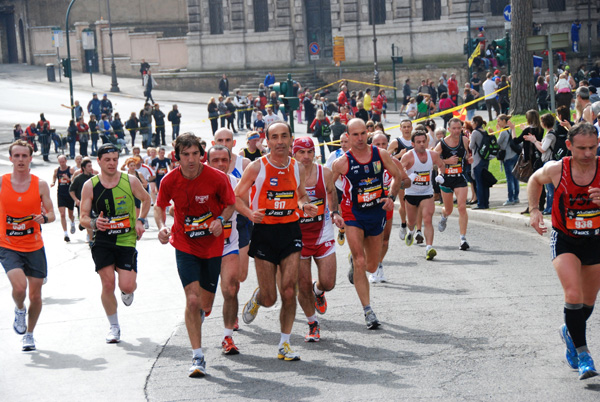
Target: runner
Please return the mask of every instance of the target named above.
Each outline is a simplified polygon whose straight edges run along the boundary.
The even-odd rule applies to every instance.
[[[435,207],[433,197],[432,177],[434,164],[439,167],[443,167],[443,163],[436,152],[428,150],[429,140],[427,131],[418,129],[413,132],[412,137],[413,149],[402,157],[401,161],[407,172],[412,184],[405,192],[408,227],[408,232],[405,241],[408,246],[412,246],[415,236],[416,222],[419,210],[422,212],[422,218],[425,225],[426,257],[427,260],[432,260],[437,254],[436,250],[432,247],[434,235],[434,231],[432,223],[432,218],[435,211]],[[444,179],[440,174],[435,179],[439,184],[444,184]]]
[[[186,295],[185,321],[193,352],[192,365],[189,370],[189,377],[201,377],[206,375],[206,365],[202,347],[202,322],[211,312],[219,277],[225,238],[223,229],[226,221],[230,220],[234,209],[235,198],[228,177],[220,171],[201,163],[201,157],[204,152],[197,137],[190,133],[186,133],[177,137],[175,147],[180,166],[167,174],[162,181],[156,205],[154,209],[156,222],[159,229],[158,238],[163,245],[169,243],[174,247],[178,272]],[[169,204],[173,201],[175,212],[173,228],[165,227],[165,209]]]
[[[343,133],[340,137],[340,147],[330,154],[326,162],[326,167],[331,170],[334,161],[343,155],[350,149],[348,137],[347,133]],[[343,195],[343,182],[340,177],[335,183],[338,204],[335,209],[339,210],[339,203],[341,202]],[[337,241],[340,246],[343,246],[345,242],[345,227],[341,227],[343,228],[339,228],[338,234]]]
[[[81,224],[81,220],[80,207],[82,190],[84,185],[87,180],[91,179],[94,175],[92,164],[92,161],[88,158],[84,158],[81,164],[81,170],[82,172],[73,179],[69,188],[69,193],[78,211],[78,216],[80,220],[79,230],[81,231],[85,229]],[[86,240],[91,248],[92,243],[91,241],[93,238],[93,231],[88,227],[87,232]]]
[[[238,347],[234,344],[232,336],[234,330],[237,330],[237,318],[239,306],[238,299],[238,293],[240,286],[240,264],[238,234],[236,223],[236,219],[238,214],[234,211],[230,219],[224,222],[223,228],[225,233],[224,238],[224,247],[220,269],[221,285],[221,289],[223,296],[223,307],[224,337],[222,343],[222,353],[228,355],[232,355],[240,353]],[[231,154],[230,149],[222,145],[216,145],[208,150],[208,165],[228,175],[233,190],[237,184],[238,180],[232,175],[227,173],[231,160]]]
[[[553,201],[552,212],[551,250],[552,262],[563,288],[565,296],[564,318],[565,323],[560,329],[561,338],[566,345],[566,359],[569,366],[579,371],[579,379],[583,380],[597,375],[593,360],[587,347],[586,332],[586,322],[592,314],[597,295],[600,289],[600,219],[600,161],[596,154],[598,146],[597,132],[591,124],[584,122],[576,125],[570,129],[566,145],[573,155],[558,161],[548,162],[531,177],[527,186],[530,211],[530,224],[541,236],[548,231],[538,206],[543,184],[552,183],[556,188]]]
[[[240,150],[239,155],[251,161],[253,161],[259,158],[264,155],[264,151],[262,148],[262,139],[257,131],[250,131],[247,135],[247,147]]]
[[[170,169],[171,161],[170,159],[165,157],[166,151],[164,147],[161,147],[158,152],[158,156],[152,160],[150,165],[154,171],[156,176],[155,182],[157,190],[157,192],[160,188],[160,184],[163,177],[167,174]]]
[[[388,148],[388,153],[398,160],[400,160],[405,153],[413,148],[411,137],[413,128],[411,119],[403,119],[400,128],[402,136],[393,141]],[[399,200],[399,207],[398,211],[401,218],[401,227],[399,233],[400,239],[404,241],[407,231],[406,214],[406,210],[404,196],[404,190],[401,189],[398,194]]]
[[[277,358],[287,361],[300,360],[300,356],[292,350],[289,342],[296,311],[296,296],[295,291],[302,247],[302,236],[298,221],[298,208],[311,218],[317,215],[318,209],[316,205],[310,204],[304,185],[304,167],[288,156],[292,141],[291,129],[287,123],[278,121],[268,126],[266,133],[267,143],[271,153],[251,163],[244,173],[235,191],[238,201],[242,204],[238,208],[238,213],[243,214],[254,222],[249,253],[255,260],[258,287],[244,307],[242,316],[245,323],[249,324],[255,319],[260,306],[269,307],[273,306],[277,299],[277,283],[279,287],[282,304],[280,315],[281,334]],[[251,205],[248,195],[252,187]],[[278,266],[280,275],[276,281]]]
[[[339,228],[343,227],[344,223],[337,208],[338,203],[331,172],[328,168],[314,163],[315,157],[315,148],[311,137],[304,137],[295,139],[293,147],[293,157],[303,165],[305,173],[305,186],[310,202],[318,208],[318,214],[314,217],[309,217],[300,211],[300,226],[302,234],[302,245],[301,258],[298,279],[298,301],[308,319],[309,331],[305,338],[305,342],[318,342],[320,338],[320,328],[316,313],[325,314],[327,307],[325,292],[333,289],[335,285],[336,273],[336,259],[334,234],[332,222]],[[318,271],[318,280],[313,282],[311,274],[311,257],[315,261]],[[330,205],[335,206],[335,210],[331,211]]]
[[[73,208],[74,210],[74,203],[69,193],[69,189],[74,171],[75,170],[67,165],[67,157],[63,155],[58,156],[59,167],[54,170],[53,180],[51,186],[52,188],[58,180],[57,195],[57,201],[61,219],[61,223],[64,233],[64,242],[70,242],[69,234],[67,230],[66,213],[65,209],[67,209],[70,221],[71,221],[70,229],[70,233],[74,234],[76,230],[75,226]]]
[[[132,304],[136,287],[137,261],[136,240],[140,239],[144,232],[144,223],[150,207],[150,197],[136,178],[118,170],[119,149],[115,145],[108,143],[98,148],[97,155],[101,173],[93,177],[83,185],[81,197],[81,225],[94,231],[94,235],[91,250],[96,269],[102,284],[101,300],[111,327],[106,338],[107,343],[120,343],[120,329],[117,312],[117,300],[114,293],[116,277],[115,270],[118,275],[118,283],[124,305],[128,307]],[[142,200],[140,216],[135,217],[134,197]]]
[[[384,274],[383,267],[383,261],[387,253],[389,246],[389,241],[393,224],[394,209],[390,211],[386,211],[386,223],[383,234],[383,242],[380,260],[378,267],[375,273],[369,274],[369,283],[381,283],[387,281]],[[372,144],[382,150],[387,150],[389,145],[388,137],[382,131],[377,131],[374,136]],[[405,189],[410,186],[411,182],[406,173],[404,168],[398,159],[392,157],[392,160],[400,170],[402,179],[401,188]],[[392,177],[387,170],[384,170],[384,195],[389,197],[389,191],[392,181]]]
[[[459,212],[460,250],[468,250],[470,246],[467,241],[466,237],[468,218],[466,203],[468,189],[467,182],[464,172],[465,164],[473,162],[469,150],[469,141],[467,137],[462,134],[462,122],[457,118],[451,118],[448,123],[448,129],[450,134],[446,137],[435,147],[434,151],[439,154],[445,166],[441,171],[444,181],[440,186],[443,202],[441,217],[438,227],[439,232],[444,232],[447,225],[447,219],[451,214],[453,210],[453,192],[456,196],[458,212]]]
[[[15,303],[15,317],[13,328],[17,334],[23,335],[22,351],[31,351],[36,349],[33,332],[42,309],[41,289],[47,274],[47,263],[40,225],[55,221],[55,215],[48,185],[45,181],[30,173],[30,167],[33,157],[33,147],[25,140],[16,140],[9,148],[10,161],[13,165],[12,173],[2,175],[0,186],[0,261],[11,284],[13,299]],[[25,301],[29,285],[29,314],[26,321],[27,311]]]
[[[393,209],[395,197],[401,185],[401,173],[387,152],[379,150],[377,147],[367,144],[368,132],[363,120],[355,118],[348,123],[348,133],[351,149],[333,163],[333,179],[337,180],[339,176],[343,174],[344,190],[342,204],[342,213],[346,226],[346,232],[351,252],[350,259],[350,270],[348,274],[350,282],[354,284],[364,311],[366,324],[368,329],[376,329],[380,324],[370,305],[369,284],[366,276],[366,272],[374,273],[379,265],[383,241],[383,230],[385,226],[386,211]],[[388,197],[383,196],[383,176],[384,168],[388,170],[393,178],[392,186]]]

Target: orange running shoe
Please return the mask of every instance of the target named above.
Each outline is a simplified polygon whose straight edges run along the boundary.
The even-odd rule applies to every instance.
[[[225,337],[222,343],[222,353],[226,355],[235,355],[239,354],[239,350],[234,343],[232,337],[230,336],[226,336],[228,337]]]

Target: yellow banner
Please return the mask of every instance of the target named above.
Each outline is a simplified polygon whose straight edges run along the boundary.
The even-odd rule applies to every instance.
[[[481,48],[479,42],[471,55],[468,60],[468,64],[470,68],[475,58],[481,54]]]

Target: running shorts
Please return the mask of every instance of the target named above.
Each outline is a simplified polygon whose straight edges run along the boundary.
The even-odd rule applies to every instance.
[[[31,252],[25,252],[17,251],[6,248],[0,247],[0,262],[3,266],[6,273],[14,269],[22,269],[26,276],[36,278],[45,278],[47,275],[47,263],[44,246],[38,250]]]
[[[211,293],[216,293],[217,286],[221,268],[222,257],[217,257],[205,259],[197,257],[193,255],[176,249],[176,263],[181,282],[184,288],[188,285],[197,281],[203,289]]]
[[[71,195],[59,195],[61,194],[57,195],[57,199],[58,207],[64,207],[70,210],[74,210],[74,200],[69,196]]]
[[[467,187],[468,183],[464,175],[462,176],[444,177],[444,183],[439,185],[441,191],[445,193],[453,193],[455,188]]]
[[[551,249],[551,259],[553,260],[560,255],[568,253],[573,254],[580,260],[582,265],[593,265],[600,264],[600,253],[597,252],[600,248],[600,236],[587,237],[577,238],[569,236],[552,228],[550,245]]]
[[[433,194],[429,195],[405,195],[404,199],[413,206],[418,207],[422,201],[428,199],[433,198]]]
[[[137,272],[137,250],[133,247],[128,247],[106,244],[93,243],[91,250],[96,272],[105,267],[113,265],[120,269]]]
[[[236,225],[239,237],[238,244],[239,242],[239,249],[246,247],[250,242],[252,232],[253,228],[253,223],[246,217],[238,213],[237,218],[237,222]]]
[[[370,220],[351,220],[345,221],[345,226],[351,226],[356,227],[364,231],[364,237],[372,237],[377,236],[382,233],[385,227],[387,219],[385,215],[382,217],[378,216],[374,216],[374,219]]]
[[[280,224],[255,224],[252,233],[249,251],[251,257],[268,261],[274,264],[279,264],[281,260],[296,252],[302,251],[302,236],[299,222],[295,222]]]
[[[317,245],[307,244],[303,244],[301,252],[301,259],[309,259],[312,257],[319,259],[324,258],[336,252],[334,239],[332,239]]]

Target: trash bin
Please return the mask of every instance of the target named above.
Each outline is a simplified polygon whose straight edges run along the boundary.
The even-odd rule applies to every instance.
[[[47,65],[46,63],[47,73],[47,78],[49,82],[54,82],[56,81],[54,64],[52,63],[48,63]]]

